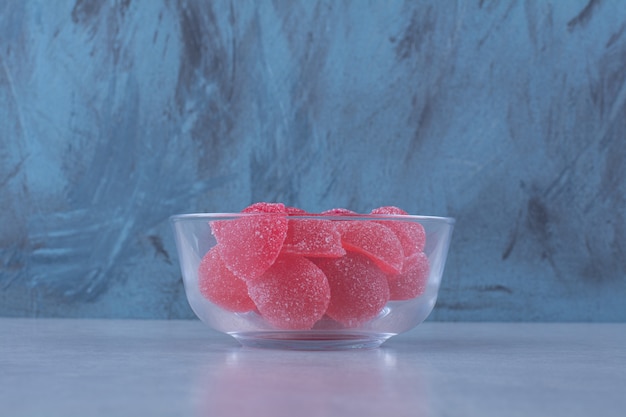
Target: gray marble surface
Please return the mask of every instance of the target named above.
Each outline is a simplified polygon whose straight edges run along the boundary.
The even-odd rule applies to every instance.
[[[439,302],[431,318],[437,320],[624,321],[626,292],[626,8],[622,0],[320,1],[193,1],[0,0],[0,316],[192,318],[184,296],[168,216],[179,212],[236,211],[255,201],[282,201],[314,212],[340,206],[364,212],[381,205],[397,205],[412,213],[455,216],[458,220]]]
[[[12,319],[0,319],[0,416],[24,417],[119,416],[321,416],[465,416],[535,416],[570,417],[596,415],[607,417],[622,416],[626,405],[626,324],[425,323],[408,333],[392,338],[379,349],[330,352],[260,350],[240,347],[231,337],[210,331],[199,321]]]

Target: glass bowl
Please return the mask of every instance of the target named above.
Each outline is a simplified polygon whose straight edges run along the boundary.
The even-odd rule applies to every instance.
[[[195,314],[209,327],[232,336],[246,347],[327,350],[378,347],[389,338],[413,328],[425,320],[435,306],[454,224],[453,218],[410,215],[368,215],[338,213],[325,215],[272,213],[204,213],[175,215],[171,217],[187,299]]]

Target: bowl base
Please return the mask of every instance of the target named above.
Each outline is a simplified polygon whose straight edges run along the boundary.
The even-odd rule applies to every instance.
[[[301,350],[315,350],[319,351],[328,350],[371,349],[378,347],[389,338],[395,335],[394,333],[373,333],[357,332],[351,333],[330,331],[326,332],[316,331],[268,331],[246,332],[238,332],[228,333],[246,347],[272,349]]]

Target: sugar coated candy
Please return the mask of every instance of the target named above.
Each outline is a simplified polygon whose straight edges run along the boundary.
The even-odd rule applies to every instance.
[[[283,253],[296,254],[312,257],[338,257],[342,256],[346,253],[342,245],[340,234],[336,227],[336,223],[328,220],[308,219],[289,219],[287,236],[282,249]]]
[[[403,270],[400,274],[387,276],[391,300],[406,300],[414,298],[423,294],[426,288],[430,269],[427,256],[422,251],[405,259]]]
[[[344,257],[334,259],[329,258],[313,260],[327,277],[331,296],[326,315],[348,327],[357,326],[377,316],[383,308],[389,299],[389,288],[386,276],[370,259],[363,255],[355,252],[348,252]]]
[[[287,214],[292,215],[305,215],[310,214],[305,211],[305,210],[295,207],[287,206],[285,207]]]
[[[283,245],[282,252],[288,254],[296,254],[304,256],[325,257],[338,257],[344,255],[345,251],[342,246],[340,236],[334,223],[325,220],[311,219],[306,218],[304,219],[296,218],[298,219],[289,219],[287,236]],[[299,208],[293,207],[286,207],[287,213],[291,216],[315,216]]]
[[[288,223],[286,210],[284,205],[279,203],[256,203],[244,209],[242,213],[259,214],[252,216],[248,216],[230,220],[211,221],[211,229],[217,241],[217,246],[222,259],[229,270],[238,277],[248,282],[257,279],[273,264],[279,254],[287,234]]]
[[[342,208],[334,208],[322,212],[321,214],[324,215],[346,215],[350,216],[354,215],[358,215],[359,214],[355,212],[348,209]]]
[[[304,330],[309,329],[324,315],[330,300],[330,289],[328,281],[323,272],[312,262],[304,257],[293,255],[281,255],[276,261],[259,279],[249,283],[248,290],[261,315],[270,323],[277,328],[289,330]]]
[[[425,231],[422,225],[416,222],[402,221],[379,221],[379,223],[391,229],[397,236],[403,248],[404,254],[407,258],[423,251],[425,244]],[[399,208],[392,206],[384,206],[372,210],[371,214],[380,215],[407,215],[407,212]]]
[[[200,291],[204,297],[220,307],[235,312],[257,311],[266,321],[277,329],[290,330],[306,330],[330,323],[335,326],[356,327],[378,316],[389,300],[406,300],[420,296],[426,289],[430,268],[427,256],[423,253],[426,236],[422,225],[409,219],[394,220],[393,216],[406,215],[405,211],[393,206],[379,207],[371,212],[372,217],[341,208],[331,209],[317,215],[278,203],[256,203],[242,210],[243,215],[229,220],[218,220],[209,222],[217,243],[201,260],[198,270]]]
[[[246,283],[242,280],[234,275],[226,266],[222,260],[216,246],[214,247],[202,258],[198,270],[199,289],[202,295],[210,301],[219,306],[227,310],[235,312],[247,312],[255,309],[255,306],[248,294]]]
[[[251,205],[245,208],[240,212],[245,213],[271,213],[284,214],[288,213],[287,208],[284,204],[280,203],[275,203],[259,202]]]
[[[342,245],[346,250],[358,252],[365,255],[371,259],[386,273],[397,273],[401,272],[404,258],[403,250],[399,239],[393,231],[385,226],[371,221],[337,221],[336,223],[341,235]]]

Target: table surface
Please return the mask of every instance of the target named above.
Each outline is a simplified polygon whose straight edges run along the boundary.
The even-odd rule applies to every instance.
[[[394,337],[378,349],[328,352],[265,350],[240,347],[234,339],[212,331],[197,321],[80,320],[54,319],[6,319],[0,319],[0,416],[239,416],[519,416],[624,416],[626,412],[626,324],[426,323],[410,332]]]

